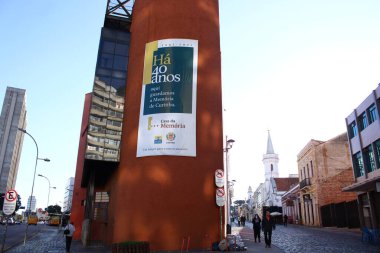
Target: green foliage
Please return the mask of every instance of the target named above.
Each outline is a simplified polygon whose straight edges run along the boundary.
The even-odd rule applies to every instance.
[[[244,200],[237,200],[233,202],[235,205],[240,206],[246,203],[246,201]]]
[[[61,207],[58,205],[52,205],[48,206],[48,207],[46,211],[50,214],[62,214]]]

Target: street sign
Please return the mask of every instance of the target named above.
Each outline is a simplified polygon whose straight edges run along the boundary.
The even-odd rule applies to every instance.
[[[220,169],[217,169],[215,172],[215,183],[217,187],[223,187],[224,185],[224,171]]]
[[[224,188],[217,188],[216,191],[216,204],[221,207],[225,205],[225,192]]]
[[[4,197],[3,212],[6,215],[10,215],[15,211],[16,207],[17,197],[17,193],[16,191],[12,189],[7,191]]]

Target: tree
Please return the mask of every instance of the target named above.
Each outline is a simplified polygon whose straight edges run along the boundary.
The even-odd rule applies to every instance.
[[[238,206],[240,206],[246,203],[246,201],[244,200],[238,200],[234,201],[234,204]]]
[[[61,208],[59,205],[52,205],[48,206],[46,211],[50,214],[60,214],[62,213]]]

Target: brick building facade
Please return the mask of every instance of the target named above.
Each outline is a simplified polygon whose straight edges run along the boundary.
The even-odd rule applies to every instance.
[[[312,140],[302,149],[297,158],[300,181],[300,194],[299,199],[301,223],[305,225],[314,226],[347,226],[352,227],[357,225],[357,221],[349,221],[344,217],[345,222],[337,224],[336,220],[338,215],[344,216],[346,212],[345,207],[353,208],[352,212],[357,212],[357,207],[355,210],[355,205],[352,207],[353,200],[355,203],[356,195],[352,193],[342,192],[342,188],[353,183],[352,170],[346,132],[332,139],[325,141]]]

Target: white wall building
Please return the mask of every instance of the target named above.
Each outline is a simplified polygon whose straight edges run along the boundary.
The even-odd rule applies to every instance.
[[[29,211],[30,211],[34,212],[36,209],[36,200],[35,196],[29,196],[28,199],[27,206],[26,210]]]
[[[18,128],[26,128],[26,90],[11,87],[7,87],[0,118],[0,193],[4,193],[10,189],[14,189],[16,182],[24,135]]]

